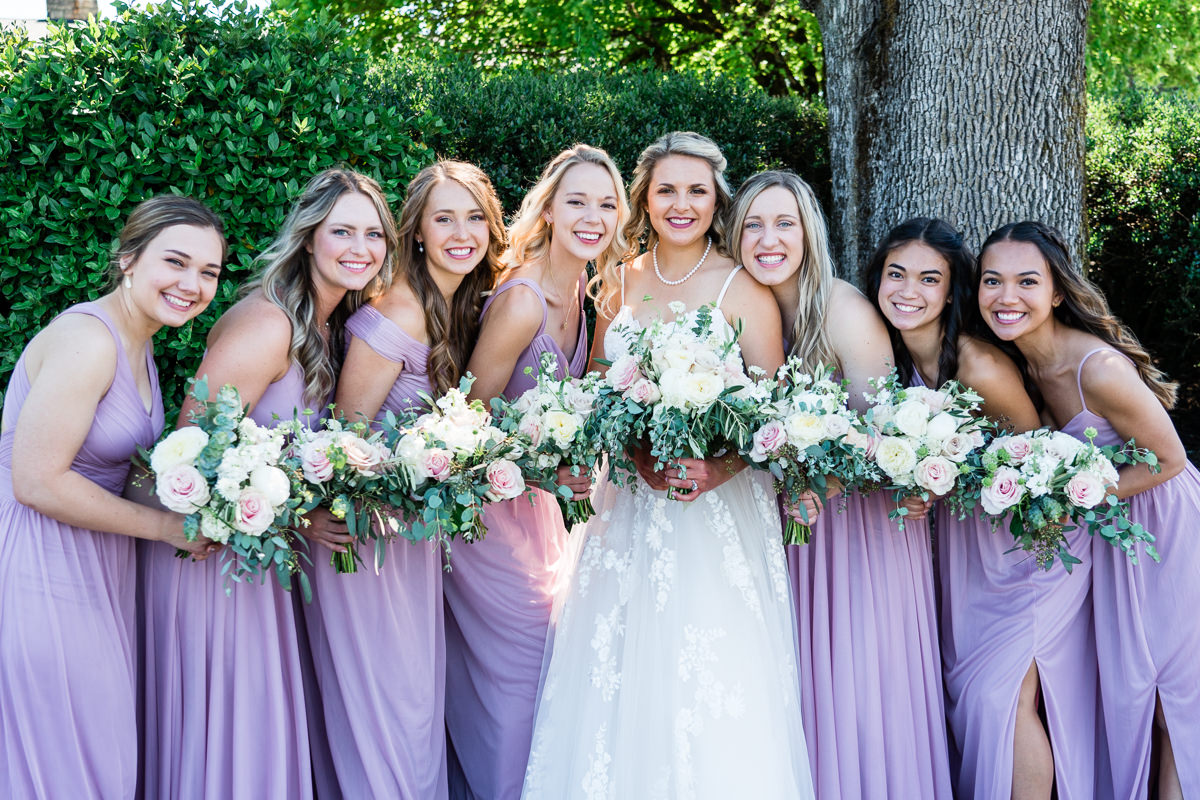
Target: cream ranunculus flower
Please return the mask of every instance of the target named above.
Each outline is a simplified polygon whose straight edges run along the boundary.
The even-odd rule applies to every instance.
[[[824,440],[826,433],[826,424],[822,416],[805,411],[801,411],[786,417],[785,426],[788,441],[801,450]]]
[[[896,483],[907,484],[917,461],[914,449],[907,440],[901,437],[885,436],[876,449],[875,458],[881,469]]]
[[[712,404],[721,394],[725,387],[724,383],[717,374],[702,372],[685,374],[683,381],[683,395],[686,403],[691,407],[702,409]]]
[[[562,411],[552,410],[543,415],[542,422],[545,429],[553,441],[561,448],[567,447],[575,437],[580,425],[579,420],[572,414]]]
[[[209,435],[198,427],[188,426],[172,432],[152,450],[150,466],[155,474],[160,474],[179,464],[191,464],[209,442]]]

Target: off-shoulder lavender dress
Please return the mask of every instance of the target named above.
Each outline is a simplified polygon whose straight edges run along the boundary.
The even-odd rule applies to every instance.
[[[531,743],[536,700],[554,594],[565,565],[566,531],[560,510],[553,496],[535,489],[533,504],[527,496],[491,505],[483,516],[488,532],[482,543],[455,545],[451,558],[452,570],[445,578],[447,666],[447,722],[453,758],[450,780],[451,797],[501,799],[519,797]],[[485,315],[496,297],[518,285],[531,288],[543,305],[543,321],[532,341],[521,354],[503,394],[513,399],[534,385],[542,353],[552,353],[558,360],[559,374],[583,375],[587,364],[586,323],[581,313],[576,349],[569,360],[545,329],[548,307],[539,286],[529,280],[515,279],[498,286],[483,308]],[[581,305],[585,286],[581,278],[579,289]],[[534,375],[525,375],[525,367],[533,367]]]
[[[318,797],[373,798],[408,798],[430,800],[447,797],[444,709],[445,665],[441,558],[435,545],[429,542],[412,543],[399,535],[386,544],[384,564],[376,571],[373,546],[359,546],[362,563],[356,573],[338,575],[330,565],[328,550],[315,549],[309,571],[313,585],[313,603],[302,610],[316,680],[308,698]],[[405,364],[377,416],[423,404],[417,394],[433,392],[426,369],[429,347],[411,338],[373,306],[364,305],[347,321],[346,330],[384,358]]]
[[[191,798],[213,800],[312,797],[312,772],[293,599],[269,573],[260,584],[237,584],[227,597],[219,553],[200,563],[176,558],[173,546],[147,541],[139,549],[139,572],[143,597],[143,644],[144,764],[142,794],[147,798]],[[282,379],[269,385],[249,416],[259,424],[271,426],[275,416],[288,420],[305,407],[303,374],[294,363]]]
[[[1134,799],[1146,796],[1151,769],[1151,745],[1156,695],[1161,700],[1184,797],[1200,797],[1200,677],[1200,621],[1195,614],[1200,607],[1200,473],[1189,461],[1181,473],[1154,487],[1128,498],[1131,520],[1142,524],[1156,538],[1154,544],[1161,558],[1160,564],[1142,555],[1137,565],[1099,536],[1092,541],[1094,609],[1101,695],[1114,797]],[[1063,426],[1062,431],[1084,440],[1087,427],[1096,428],[1096,445],[1120,445],[1122,438],[1105,418],[1089,410],[1080,389],[1081,412]],[[1090,355],[1112,348],[1100,348],[1086,354],[1079,364],[1077,378]]]
[[[0,437],[0,796],[8,798],[128,798],[134,796],[138,768],[135,675],[135,545],[131,537],[69,526],[17,502],[13,494],[12,453],[15,423],[31,387],[22,354],[15,367],[4,401],[9,407],[9,428]],[[112,384],[99,403],[90,429],[70,468],[114,494],[122,493],[136,447],[151,447],[164,426],[163,409],[150,345],[145,355],[153,396],[150,410],[144,406],[114,324],[95,303],[83,303],[63,312],[100,318],[117,342],[117,364]]]

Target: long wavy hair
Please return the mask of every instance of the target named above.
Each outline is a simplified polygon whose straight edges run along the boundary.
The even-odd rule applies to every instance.
[[[980,250],[980,262],[989,247],[999,242],[1010,241],[1029,243],[1037,247],[1048,267],[1056,290],[1062,294],[1063,301],[1053,309],[1054,317],[1063,324],[1090,333],[1125,355],[1132,361],[1142,379],[1166,409],[1173,408],[1177,399],[1178,384],[1167,380],[1165,374],[1154,365],[1152,359],[1131,330],[1112,314],[1102,293],[1072,263],[1069,249],[1061,233],[1053,227],[1034,221],[1023,221],[1002,226],[989,235]],[[973,283],[978,286],[982,271],[977,267]],[[1024,369],[1025,363],[1023,357],[1019,362]]]
[[[120,232],[112,250],[109,267],[110,289],[117,286],[123,275],[122,263],[136,261],[151,241],[167,228],[180,225],[214,229],[221,241],[221,263],[227,256],[227,247],[222,220],[215,213],[199,202],[189,197],[173,195],[157,195],[139,203],[130,214]]]
[[[421,170],[409,184],[400,216],[398,233],[397,270],[411,289],[425,311],[425,326],[430,345],[428,372],[435,394],[439,395],[456,385],[465,370],[479,330],[479,320],[484,294],[492,289],[502,269],[501,260],[506,241],[502,209],[492,183],[486,174],[475,165],[462,161],[442,160]],[[470,194],[486,218],[489,238],[484,258],[463,280],[448,303],[431,277],[423,247],[418,247],[416,239],[433,188],[448,181],[458,183]]]
[[[605,290],[596,288],[604,276],[615,275],[621,259],[627,248],[623,234],[629,215],[629,207],[625,199],[624,182],[614,162],[604,150],[584,144],[577,144],[560,153],[545,166],[538,181],[525,196],[520,208],[509,229],[509,247],[503,258],[505,268],[511,270],[523,264],[543,259],[548,255],[553,235],[552,226],[544,219],[544,212],[549,209],[567,171],[578,164],[592,164],[604,168],[612,178],[617,205],[617,220],[610,244],[595,262],[597,277],[588,285],[594,299]]]
[[[345,352],[344,323],[363,303],[382,292],[391,282],[397,242],[396,223],[380,186],[373,178],[345,168],[332,168],[319,173],[311,179],[289,213],[277,238],[255,261],[260,265],[260,272],[242,288],[242,296],[261,288],[265,297],[287,315],[292,327],[289,360],[301,367],[305,382],[305,400],[323,404],[334,390]],[[328,215],[339,198],[348,193],[359,193],[371,200],[381,220],[387,251],[381,270],[362,290],[348,291],[328,319],[329,339],[324,339],[316,320],[316,285],[313,278],[314,262],[306,246],[311,243],[314,231]]]
[[[644,149],[639,158],[630,187],[631,214],[623,232],[629,248],[625,254],[626,260],[637,256],[642,249],[648,250],[656,244],[658,237],[649,220],[648,197],[654,169],[662,160],[671,155],[688,156],[706,161],[712,169],[716,195],[716,205],[708,233],[718,251],[731,255],[726,248],[726,213],[732,199],[732,192],[723,174],[728,162],[712,139],[691,131],[673,131],[662,136]]]
[[[815,194],[809,185],[794,172],[783,170],[759,172],[744,182],[733,199],[728,215],[727,226],[730,237],[730,254],[740,265],[745,263],[741,249],[741,233],[752,202],[766,189],[780,187],[790,192],[796,200],[804,236],[804,255],[796,274],[799,297],[796,319],[791,335],[791,354],[798,356],[808,364],[837,364],[837,354],[829,339],[825,324],[828,314],[835,276],[825,219]]]
[[[889,334],[900,378],[906,385],[912,381],[915,365],[899,331],[891,324],[879,304],[878,293],[891,251],[910,243],[920,242],[938,253],[948,264],[948,300],[938,317],[943,341],[938,357],[937,387],[956,377],[958,370],[958,337],[965,333],[977,336],[983,326],[973,292],[974,258],[959,232],[943,220],[927,217],[908,219],[888,232],[863,269],[862,280],[868,299],[879,309]]]

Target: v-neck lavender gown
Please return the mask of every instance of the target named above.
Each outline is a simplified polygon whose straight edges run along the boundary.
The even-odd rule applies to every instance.
[[[1195,613],[1200,606],[1200,473],[1189,461],[1181,473],[1158,485],[1128,498],[1131,520],[1142,524],[1156,538],[1154,544],[1161,558],[1160,564],[1142,555],[1137,565],[1099,536],[1092,541],[1094,607],[1101,696],[1115,798],[1145,798],[1151,769],[1151,744],[1156,694],[1161,700],[1184,797],[1200,797],[1200,637],[1200,624]],[[1096,445],[1120,445],[1122,438],[1105,418],[1089,410],[1080,389],[1081,412],[1063,426],[1062,431],[1083,440],[1086,427],[1097,429]],[[1077,380],[1089,356],[1112,348],[1100,348],[1086,354],[1077,369]]]
[[[144,764],[142,794],[147,798],[181,798],[215,800],[312,797],[311,762],[292,594],[281,588],[272,572],[261,583],[236,584],[227,597],[219,553],[200,563],[176,558],[173,546],[147,541],[140,549],[139,571],[145,606],[141,610],[144,625],[143,644]],[[275,416],[291,420],[295,410],[313,406],[303,400],[304,377],[294,363],[282,379],[269,385],[249,416],[259,424],[271,426]]]
[[[313,585],[313,603],[302,610],[316,681],[308,700],[312,741],[316,760],[317,795],[322,798],[410,798],[414,800],[437,800],[447,795],[444,711],[445,661],[441,559],[436,546],[428,542],[412,543],[400,536],[387,543],[384,563],[376,573],[373,546],[359,546],[363,562],[356,573],[338,575],[329,563],[329,551],[316,547],[309,572]],[[430,348],[413,339],[371,305],[364,305],[347,321],[346,330],[384,358],[405,364],[377,416],[423,405],[418,393],[433,393],[426,366]]]
[[[12,491],[12,449],[17,416],[30,390],[23,353],[16,365],[5,397],[11,427],[0,436],[0,796],[7,798],[128,798],[134,795],[137,778],[137,734],[135,672],[135,551],[134,538],[69,526],[17,502]],[[117,364],[112,384],[99,403],[90,429],[70,468],[114,494],[121,494],[137,447],[151,447],[164,426],[163,409],[150,345],[145,356],[153,394],[150,412],[144,406],[115,326],[97,304],[85,303],[69,308],[64,314],[84,314],[101,319],[117,343]]]
[[[489,506],[483,517],[488,531],[484,540],[471,545],[456,543],[451,556],[452,571],[445,577],[447,668],[446,717],[453,759],[450,780],[451,797],[503,800],[520,796],[532,739],[533,720],[554,593],[565,565],[567,532],[555,497],[536,489],[534,504],[525,496]],[[553,353],[558,360],[559,375],[583,376],[587,363],[586,323],[581,314],[577,345],[569,360],[546,330],[547,304],[538,285],[525,279],[514,279],[499,286],[484,305],[484,315],[496,297],[518,285],[531,287],[543,305],[543,324],[518,360],[503,396],[512,399],[535,385],[542,353]],[[579,289],[581,305],[585,288],[581,280]],[[534,376],[525,375],[525,367],[533,367]]]
[[[787,547],[797,613],[802,713],[817,798],[899,799],[950,800],[951,790],[928,522],[908,522],[903,534],[887,514],[893,506],[890,492],[853,493],[832,500],[814,523],[809,544]]]

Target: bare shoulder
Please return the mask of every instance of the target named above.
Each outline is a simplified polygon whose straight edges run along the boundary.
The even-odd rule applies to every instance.
[[[829,308],[825,323],[827,329],[832,337],[836,339],[845,336],[861,337],[868,336],[873,338],[882,335],[886,338],[887,334],[886,327],[877,310],[857,288],[842,279],[835,279],[830,294]]]
[[[774,295],[769,288],[755,281],[745,269],[740,269],[733,277],[722,301],[722,308],[728,317],[752,318],[765,314],[774,314],[778,317],[778,307]]]
[[[61,315],[40,331],[28,345],[25,354],[26,372],[32,384],[45,371],[74,375],[80,382],[101,383],[106,390],[115,375],[117,359],[117,343],[102,320],[90,314],[77,313]]]
[[[286,313],[275,304],[271,302],[259,291],[255,291],[225,311],[215,324],[209,334],[208,345],[210,349],[232,345],[239,346],[252,343],[256,351],[264,355],[281,355],[286,360],[292,337],[292,324]]]
[[[518,284],[507,289],[495,297],[484,316],[484,326],[490,321],[502,321],[506,328],[510,327],[520,331],[529,331],[530,339],[542,323],[544,312],[542,301],[537,292],[528,284]]]
[[[1134,389],[1138,389],[1146,387],[1132,361],[1115,349],[1107,349],[1093,354],[1083,363],[1079,378],[1081,388],[1089,401],[1094,396],[1098,398],[1118,398]]]
[[[991,343],[966,335],[959,337],[958,346],[959,361],[958,380],[965,385],[979,388],[984,384],[1015,381],[1019,386],[1022,380],[1020,370],[1014,361],[998,347]]]
[[[402,280],[397,279],[388,291],[372,300],[371,305],[409,336],[419,342],[426,342],[427,337],[425,310],[423,305],[409,286]]]

